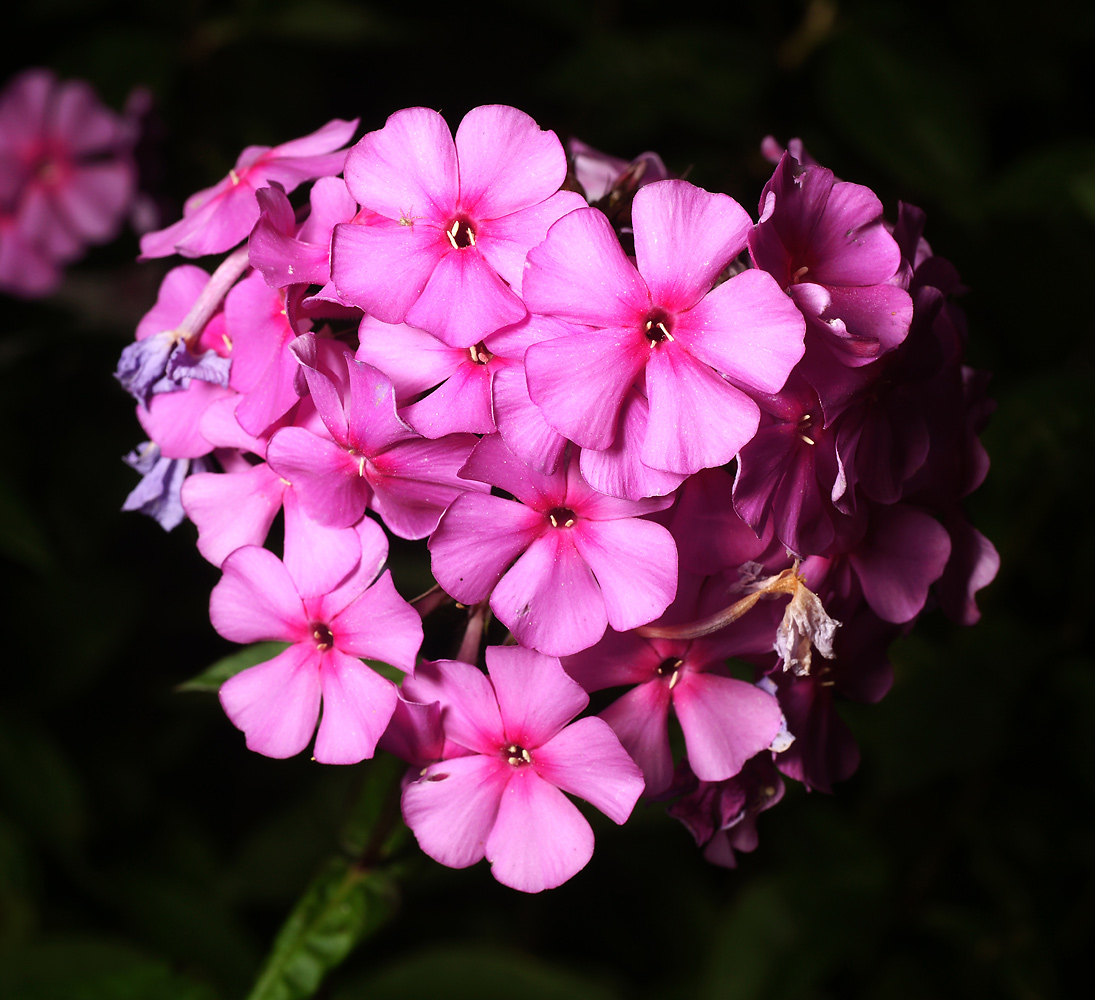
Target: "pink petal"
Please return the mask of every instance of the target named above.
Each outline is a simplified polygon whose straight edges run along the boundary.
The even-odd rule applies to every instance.
[[[499,105],[476,107],[466,115],[457,130],[455,141],[459,166],[460,208],[474,219],[496,219],[544,201],[558,190],[566,175],[566,156],[555,133],[547,130],[542,131],[531,117],[515,108]]]
[[[328,592],[353,570],[359,559],[360,549],[353,527],[332,528],[315,521],[306,515],[295,491],[290,489],[284,493],[285,522],[284,535],[284,563],[301,597],[307,598]],[[279,479],[278,483],[284,490],[284,482]]]
[[[321,692],[317,659],[314,647],[306,644],[294,644],[273,659],[237,673],[222,685],[219,694],[221,703],[230,720],[246,734],[246,745],[253,751],[275,758],[291,757],[304,749],[310,740],[319,714]]]
[[[646,384],[650,407],[647,432],[641,455],[642,461],[652,467],[678,473],[690,474],[706,468],[724,465],[751,439],[758,427],[760,412],[756,403],[706,365],[674,344],[663,344],[653,351],[646,372]]]
[[[562,434],[583,447],[603,450],[611,445],[617,432],[618,416],[626,395],[651,354],[648,343],[637,329],[608,328],[581,332],[531,345],[525,356],[526,375],[530,397],[542,411],[545,419]]]
[[[463,604],[473,604],[486,599],[514,560],[547,528],[542,513],[520,504],[487,494],[468,492],[457,498],[446,511],[430,540],[433,574],[444,590]]]
[[[591,717],[578,720],[564,729],[548,743],[538,748],[534,755],[534,768],[545,781],[590,803],[619,825],[625,822],[643,790],[642,772],[621,745],[620,741],[603,719]]]
[[[656,677],[631,689],[600,713],[600,717],[614,732],[623,747],[641,770],[647,795],[656,796],[670,786],[674,772],[672,755],[668,732],[668,720],[671,695],[668,682]]]
[[[444,383],[429,395],[404,409],[402,415],[419,433],[428,438],[435,439],[451,433],[466,432],[482,434],[495,434],[496,429],[491,409],[491,387],[492,377],[489,366],[468,361],[465,351],[465,362],[455,369]]]
[[[677,559],[676,546],[668,530],[652,521],[628,518],[618,520],[593,522],[580,519],[571,530],[576,550],[592,570],[599,584],[609,624],[617,631],[623,632],[649,622],[661,615],[672,601],[676,591],[677,577]]]
[[[770,746],[780,727],[782,717],[779,705],[775,698],[749,683],[711,674],[687,671],[673,691],[673,706],[684,732],[690,767],[702,781],[722,781],[740,772],[746,760]]]
[[[246,472],[230,474],[200,473],[187,477],[182,486],[182,502],[188,517],[197,525],[199,532],[198,549],[205,558],[218,567],[233,550],[245,545],[262,545],[273,521],[281,506],[285,485],[266,463],[249,468]]]
[[[701,299],[727,264],[743,250],[752,227],[750,216],[736,201],[724,194],[713,194],[682,180],[665,180],[642,186],[635,196],[632,212],[637,267],[650,291],[651,299],[664,309],[676,312],[689,309]]]
[[[390,115],[382,129],[368,133],[348,152],[344,173],[348,189],[360,205],[396,221],[407,213],[425,216],[438,223],[447,223],[457,204],[460,181],[456,147],[448,126],[440,114],[430,109],[418,107],[405,109]]]
[[[492,394],[493,414],[499,433],[509,449],[525,464],[542,473],[550,473],[555,470],[568,440],[547,423],[542,412],[529,397],[523,365],[507,363],[496,370],[491,384]]]
[[[551,739],[588,705],[589,699],[585,691],[563,671],[557,657],[547,656],[534,650],[511,646],[489,646],[486,651],[487,666],[498,702],[507,740],[524,748],[537,748]]]
[[[403,680],[403,694],[419,703],[439,702],[442,706],[446,738],[454,743],[481,754],[494,755],[501,761],[500,752],[505,743],[504,727],[493,686],[484,673],[470,664],[452,660],[424,661],[417,667],[414,676]]]
[[[338,649],[357,657],[379,660],[407,672],[413,671],[417,654],[422,642],[423,634],[421,620],[417,613],[395,590],[390,571],[386,570],[374,583],[335,617],[330,620],[330,627]]]
[[[354,358],[376,367],[392,380],[398,404],[403,406],[410,398],[444,382],[459,365],[463,364],[469,357],[467,350],[450,347],[425,331],[403,324],[387,324],[367,314],[361,321],[359,328],[359,346]]]
[[[514,770],[500,802],[496,819],[485,846],[485,855],[492,865],[492,874],[500,883],[521,891],[533,893],[562,884],[583,868],[592,857],[594,842],[592,829],[575,806],[557,788],[540,778],[530,766]]]
[[[186,390],[152,395],[148,409],[138,406],[137,413],[139,422],[150,438],[160,446],[161,454],[168,458],[194,458],[209,454],[214,447],[200,432],[201,418],[208,407],[219,400],[236,396],[231,389],[193,378]]]
[[[477,755],[450,759],[430,766],[424,775],[404,789],[402,800],[403,817],[424,852],[436,861],[453,868],[468,867],[484,857],[485,849],[513,768],[500,758]]]
[[[741,273],[714,289],[689,312],[679,317],[672,333],[689,353],[744,386],[771,394],[782,388],[791,370],[804,354],[805,322],[795,305],[770,275],[753,268]]]
[[[324,655],[320,676],[323,698],[323,712],[313,754],[318,762],[332,764],[353,764],[372,756],[378,741],[390,721],[398,699],[395,684],[377,674],[359,660],[333,648]]]
[[[446,343],[456,347],[470,347],[492,332],[522,319],[526,312],[524,304],[487,262],[476,248],[471,246],[460,249],[450,249],[440,258],[421,295],[406,313],[406,322],[430,332]]]
[[[576,550],[568,529],[552,529],[534,541],[495,587],[490,602],[497,617],[510,629],[521,644],[551,655],[565,655],[589,647],[601,637],[607,624],[604,600],[591,570]]]
[[[215,629],[226,638],[237,643],[250,643],[262,640],[282,640],[294,642],[306,634],[307,626],[303,605],[291,578],[281,561],[272,553],[256,546],[244,546],[227,557],[222,566],[223,576],[212,592],[210,600],[210,618]]]
[[[355,524],[363,514],[370,495],[369,483],[360,475],[358,464],[343,448],[300,427],[288,427],[280,430],[272,437],[267,450],[267,459],[272,468],[294,487],[306,514],[314,520],[328,527],[341,528]]]
[[[522,284],[522,294],[530,312],[556,316],[572,322],[594,327],[638,327],[652,304],[644,282],[625,254],[608,220],[597,210],[590,208],[570,212],[552,226],[545,241],[529,252],[527,269]]]

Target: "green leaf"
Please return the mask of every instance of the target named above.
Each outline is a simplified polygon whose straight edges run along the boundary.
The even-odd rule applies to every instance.
[[[305,1000],[313,995],[328,972],[342,962],[357,944],[386,920],[394,907],[394,886],[386,874],[360,868],[343,858],[334,858],[313,881],[284,925],[248,1000]]]
[[[190,680],[180,684],[174,689],[178,692],[195,691],[216,693],[226,680],[245,669],[272,658],[291,645],[284,642],[268,641],[253,644],[214,663],[201,673]]]

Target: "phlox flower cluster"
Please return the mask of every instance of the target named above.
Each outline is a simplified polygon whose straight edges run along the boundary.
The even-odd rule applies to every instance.
[[[757,846],[756,817],[781,799],[787,777],[824,792],[856,769],[859,751],[835,708],[840,698],[877,702],[891,685],[886,648],[930,606],[967,625],[978,620],[975,593],[995,576],[997,554],[960,508],[988,471],[978,434],[991,410],[984,374],[963,366],[965,331],[957,272],[923,240],[924,213],[902,204],[890,224],[872,191],[765,140],[775,168],[753,215],[733,198],[673,177],[653,152],[625,162],[576,142],[569,149],[514,107],[474,108],[453,132],[436,111],[406,108],[350,146],[358,122],[334,121],[301,140],[246,150],[226,179],[188,200],[182,220],[142,240],[144,257],[225,255],[211,268],[188,262],[171,269],[117,369],[148,439],[129,459],[144,476],[126,503],[171,527],[188,517],[197,527],[199,552],[223,572],[209,603],[213,627],[232,642],[281,641],[284,651],[224,682],[220,703],[253,750],[280,758],[311,749],[318,762],[353,764],[383,749],[407,761],[402,814],[427,855],[456,868],[487,858],[500,882],[528,892],[560,885],[591,859],[593,831],[568,796],[579,797],[622,824],[641,798],[667,805],[717,865]],[[425,540],[436,588],[407,603],[386,570],[387,536]],[[420,660],[424,633],[451,658]]]
[[[84,255],[87,247],[114,239],[134,205],[137,173],[132,153],[139,134],[136,121],[140,94],[135,95],[124,117],[103,106],[89,84],[81,80],[58,81],[49,69],[29,69],[12,78],[0,93],[0,291],[30,299],[51,293],[59,284],[63,268]]]

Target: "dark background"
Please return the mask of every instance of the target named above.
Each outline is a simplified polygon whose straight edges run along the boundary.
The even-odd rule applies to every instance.
[[[701,186],[731,193],[752,211],[770,170],[757,151],[762,136],[797,137],[841,177],[873,186],[893,216],[899,197],[925,208],[932,247],[956,263],[969,287],[970,364],[991,369],[998,410],[984,436],[994,467],[968,511],[1001,552],[1002,572],[981,598],[983,622],[964,631],[931,614],[893,652],[897,683],[883,703],[845,712],[864,752],[860,772],[830,797],[795,789],[760,821],[761,847],[733,873],[705,865],[684,829],[656,809],[641,809],[624,829],[601,823],[593,863],[564,888],[529,898],[495,885],[484,864],[460,873],[412,859],[398,914],[330,978],[324,997],[780,998],[1057,997],[1089,978],[1085,950],[1095,937],[1095,833],[1090,816],[1095,768],[1095,671],[1090,650],[1092,293],[1095,270],[1095,120],[1084,68],[1095,43],[1095,7],[1045,0],[1022,11],[983,0],[936,4],[874,0],[719,4],[479,2],[426,19],[406,3],[250,0],[219,4],[41,0],[4,16],[2,78],[32,64],[90,80],[116,109],[136,83],[150,87],[158,105],[144,182],[173,222],[186,195],[221,178],[246,143],[274,144],[308,133],[332,117],[362,117],[361,133],[415,103],[440,109],[452,124],[477,103],[513,103],[558,132],[627,158],[651,148]],[[54,1000],[205,999],[243,997],[279,925],[325,856],[361,771],[250,755],[212,696],[172,691],[230,649],[208,625],[207,596],[219,574],[198,557],[189,524],[168,535],[149,519],[117,510],[137,478],[119,460],[142,436],[112,369],[170,262],[135,265],[136,237],[129,233],[72,269],[58,295],[39,303],[0,298],[0,558],[4,582],[0,719],[0,995]]]

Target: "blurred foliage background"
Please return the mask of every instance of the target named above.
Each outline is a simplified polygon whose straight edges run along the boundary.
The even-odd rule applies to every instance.
[[[651,148],[702,187],[730,192],[752,210],[770,170],[757,151],[762,136],[797,137],[840,176],[873,186],[893,215],[899,197],[925,208],[932,247],[956,263],[969,287],[970,363],[993,371],[998,410],[984,437],[994,468],[968,510],[1001,551],[1002,573],[981,598],[983,623],[963,631],[932,615],[894,649],[897,683],[882,704],[846,711],[864,753],[860,772],[830,797],[795,790],[760,821],[761,847],[733,873],[705,865],[684,829],[651,808],[621,829],[602,824],[592,865],[562,889],[528,898],[495,885],[484,865],[460,873],[412,859],[395,916],[328,979],[323,998],[769,998],[1053,997],[1071,995],[1095,935],[1095,681],[1086,586],[1093,553],[1091,497],[1092,277],[1095,272],[1095,132],[1088,63],[1095,44],[1095,7],[1050,0],[1023,9],[985,0],[755,0],[734,4],[488,0],[425,17],[414,4],[341,0],[176,1],[38,0],[5,14],[2,77],[34,64],[91,81],[115,109],[139,83],[157,99],[143,180],[172,222],[188,194],[221,178],[245,144],[285,142],[339,115],[378,129],[393,110],[420,103],[442,110],[452,124],[478,103],[513,103],[558,132],[627,158]],[[165,535],[150,519],[117,511],[137,476],[118,459],[142,438],[129,400],[110,375],[170,261],[138,265],[131,232],[72,269],[58,295],[41,303],[3,299],[0,323],[0,558],[5,586],[0,744],[0,996],[41,1000],[210,1000],[245,996],[278,928],[313,874],[338,847],[337,831],[362,772],[250,755],[212,697],[172,689],[230,650],[208,626],[207,597],[219,574],[198,557],[189,525]]]

